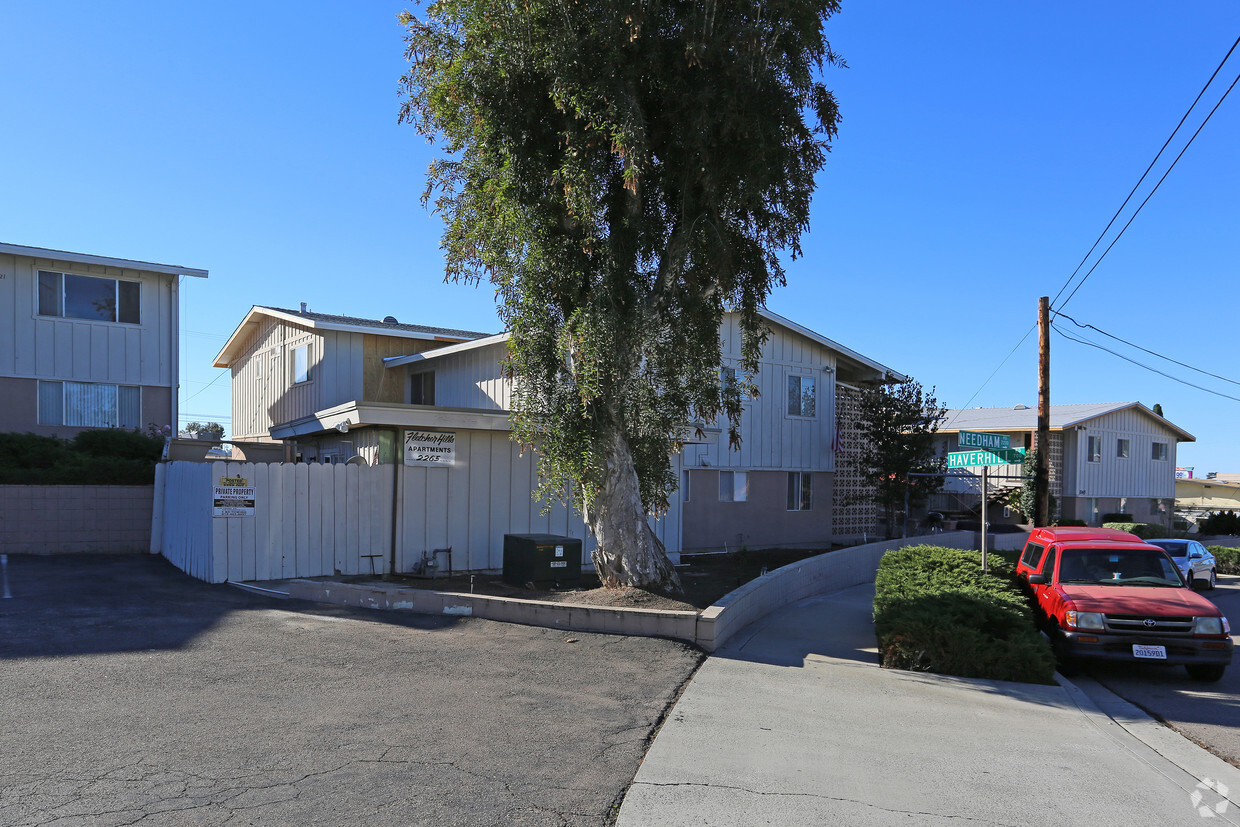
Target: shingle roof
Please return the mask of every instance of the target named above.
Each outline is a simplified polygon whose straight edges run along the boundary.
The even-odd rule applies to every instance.
[[[1034,406],[1017,405],[1012,407],[961,409],[948,409],[938,431],[951,433],[963,430],[981,431],[1032,430],[1037,429],[1038,411]],[[1192,435],[1167,420],[1155,414],[1139,402],[1097,403],[1058,405],[1050,405],[1050,430],[1061,430],[1104,415],[1128,408],[1136,407],[1181,435],[1185,441],[1194,441]]]
[[[355,317],[289,309],[285,308],[258,306],[262,309],[273,310],[312,321],[332,325],[339,325],[369,327],[390,331],[394,330],[465,339],[475,339],[492,335],[486,333],[403,323]]]

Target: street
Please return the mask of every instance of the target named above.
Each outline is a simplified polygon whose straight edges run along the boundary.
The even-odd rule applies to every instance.
[[[1202,683],[1189,679],[1183,668],[1142,664],[1092,664],[1082,673],[1236,766],[1240,766],[1240,663],[1234,662],[1218,683]],[[1240,621],[1240,576],[1219,576],[1217,589],[1200,593],[1214,602],[1231,621],[1234,641]],[[1082,688],[1089,692],[1087,681],[1081,681]]]
[[[9,555],[11,598],[0,602],[0,822],[6,825],[245,824],[601,825],[610,823],[655,727],[701,659],[696,649],[666,640],[581,634],[468,619],[353,610],[258,597],[227,586],[209,586],[186,577],[159,557],[128,555],[44,557]]]

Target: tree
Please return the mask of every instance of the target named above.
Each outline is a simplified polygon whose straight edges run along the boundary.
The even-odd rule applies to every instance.
[[[909,476],[915,473],[943,473],[945,460],[935,453],[934,434],[945,415],[945,409],[938,405],[933,388],[927,393],[917,381],[911,379],[902,383],[865,388],[860,395],[858,417],[863,447],[858,461],[863,478],[874,487],[876,503],[886,511],[889,536],[894,532],[897,514],[903,510],[906,498],[910,508],[924,504],[930,495],[941,487],[941,478]]]
[[[187,424],[185,431],[200,438],[210,439],[217,441],[222,440],[224,435],[224,430],[223,426],[215,422],[211,422],[204,424],[195,421]]]
[[[1156,415],[1162,417],[1163,415],[1163,410],[1161,404],[1156,403],[1153,405],[1152,412]]]
[[[400,119],[443,145],[443,156],[431,164],[423,200],[443,215],[446,280],[495,285],[501,319],[511,335],[505,365],[513,380],[513,437],[538,451],[542,497],[580,490],[580,504],[599,545],[593,560],[602,581],[658,589],[679,584],[647,517],[664,511],[676,483],[670,461],[687,424],[725,418],[733,445],[738,444],[743,383],[722,383],[719,327],[726,310],[739,312],[745,373],[752,377],[767,333],[758,312],[773,285],[784,283],[780,253],[799,254],[816,172],[822,167],[839,118],[835,99],[817,78],[825,64],[843,65],[823,36],[823,23],[839,8],[835,0],[742,1],[728,4],[673,2],[439,0],[420,18],[404,14],[408,61]]]

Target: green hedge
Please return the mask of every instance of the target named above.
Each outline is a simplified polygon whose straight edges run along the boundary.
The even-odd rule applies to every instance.
[[[0,484],[47,485],[82,484],[114,484],[149,485],[154,483],[154,470],[162,452],[163,439],[131,431],[108,429],[82,432],[71,441],[32,434],[0,433]]]
[[[1048,641],[1038,632],[1030,605],[1015,581],[1011,564],[990,555],[990,574],[981,573],[981,552],[922,545],[886,553],[876,574],[875,627],[882,666],[979,678],[1051,684],[1056,662]]]
[[[1198,521],[1198,528],[1200,533],[1208,535],[1235,535],[1240,534],[1240,515],[1229,510],[1215,512]]]
[[[1163,537],[1167,535],[1168,529],[1163,525],[1133,522],[1104,522],[1102,527],[1128,532],[1144,539]]]
[[[1220,546],[1209,546],[1209,551],[1216,557],[1216,571],[1220,574],[1240,574],[1240,548],[1236,548]]]

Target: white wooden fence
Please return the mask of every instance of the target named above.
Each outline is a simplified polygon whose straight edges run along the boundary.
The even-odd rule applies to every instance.
[[[455,571],[494,571],[502,568],[504,534],[547,533],[582,539],[584,564],[589,565],[593,542],[579,513],[558,502],[545,515],[530,495],[537,478],[532,454],[521,454],[505,435],[475,435],[463,446],[458,434],[458,463],[450,469],[398,465],[366,466],[295,463],[171,462],[157,467],[151,548],[194,577],[215,583],[390,572],[394,555],[396,573],[408,573],[437,549],[451,549],[450,564]],[[245,477],[255,488],[254,516],[212,518],[212,487],[222,477]],[[678,554],[680,545],[679,501],[654,527],[670,554]]]

